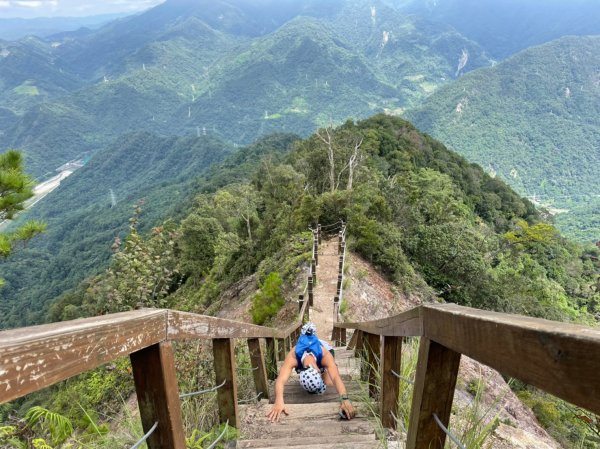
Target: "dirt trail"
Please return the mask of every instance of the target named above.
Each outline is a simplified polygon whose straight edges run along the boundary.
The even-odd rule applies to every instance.
[[[333,312],[334,314],[333,302],[336,292],[339,264],[338,243],[336,238],[328,240],[323,240],[318,252],[317,283],[314,292],[314,296],[313,307],[310,312],[310,319],[317,327],[317,333],[320,339],[331,343],[331,339],[333,327]]]

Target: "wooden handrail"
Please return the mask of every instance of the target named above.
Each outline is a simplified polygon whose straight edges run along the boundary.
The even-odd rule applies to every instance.
[[[474,309],[453,304],[432,304],[419,307],[389,318],[359,323],[334,323],[334,327],[340,329],[356,329],[361,341],[356,343],[356,348],[366,348],[366,356],[371,359],[371,352],[379,350],[377,342],[383,345],[382,377],[385,381],[391,366],[399,366],[399,348],[402,342],[396,337],[417,336],[421,338],[407,443],[407,449],[444,448],[445,435],[432,420],[434,412],[444,425],[448,425],[460,359],[463,354],[491,367],[506,375],[517,378],[596,414],[600,414],[600,385],[596,379],[600,370],[600,329],[567,323]],[[396,398],[398,385],[381,389],[381,414],[383,422],[393,426],[387,416],[397,410]]]
[[[167,336],[167,314],[165,310],[150,310],[146,309],[102,316],[4,331],[0,332],[0,403],[4,403],[109,362],[166,340]]]

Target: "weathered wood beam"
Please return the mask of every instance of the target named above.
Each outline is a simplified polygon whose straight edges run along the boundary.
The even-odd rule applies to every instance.
[[[600,415],[600,383],[597,378],[600,371],[600,329],[527,317],[484,311],[449,304],[423,307],[424,333],[427,337],[493,368],[505,375],[517,378],[574,404]]]
[[[421,311],[422,307],[418,307],[391,317],[378,320],[356,323],[334,323],[334,327],[350,329],[358,329],[371,334],[391,336],[422,336],[422,322]]]
[[[131,354],[130,357],[138,402],[144,433],[148,432],[157,421],[159,425],[146,441],[149,449],[185,449],[186,445],[181,412],[181,408],[172,346],[171,342],[161,342]]]
[[[275,336],[278,332],[277,329],[254,325],[232,320],[183,312],[173,311],[168,311],[168,331],[167,335],[169,340],[186,340],[202,338],[266,338]]]
[[[399,374],[401,371],[401,361],[402,341],[403,337],[384,336],[382,344],[383,348],[381,380],[382,378],[380,397],[380,412],[382,427],[396,429],[396,420],[394,416],[398,417],[398,407],[399,385],[400,380],[393,372]]]
[[[448,426],[460,360],[460,354],[422,336],[420,343],[409,426],[407,438],[406,449],[444,449],[446,435],[438,426],[433,417],[434,413],[447,428]]]
[[[248,346],[251,363],[256,391],[257,394],[260,394],[260,399],[269,399],[269,393],[267,373],[264,354],[259,339],[248,339]]]
[[[220,422],[224,423],[228,421],[230,426],[237,427],[238,425],[237,383],[237,378],[235,368],[235,364],[234,345],[232,339],[213,339],[213,351],[215,375],[215,385],[221,385],[225,380],[225,384],[217,390],[217,400]]]
[[[49,386],[60,381],[95,368],[101,365],[162,341],[166,339],[166,310],[139,310],[86,319],[82,319],[5,331],[0,333],[0,403],[4,403]]]

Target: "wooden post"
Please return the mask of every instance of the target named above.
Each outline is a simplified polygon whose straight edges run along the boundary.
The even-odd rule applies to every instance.
[[[217,401],[220,423],[224,423],[228,421],[230,426],[238,427],[237,381],[237,377],[235,367],[235,362],[234,347],[232,339],[222,338],[212,339],[213,347],[213,354],[215,374],[215,384],[219,385],[225,381],[225,384],[217,390]]]
[[[267,374],[268,380],[272,380],[276,379],[278,371],[277,368],[277,355],[275,345],[275,338],[266,338],[266,352]]]
[[[446,427],[448,426],[460,361],[460,354],[445,347],[425,337],[421,337],[412,404],[406,447],[408,449],[444,449],[446,435],[438,426],[433,418],[433,414],[437,415],[440,420]]]
[[[347,341],[346,330],[346,328],[340,328],[339,331],[339,345],[341,346],[345,346]]]
[[[285,343],[285,339],[281,338],[279,338],[278,340],[277,338],[278,357],[278,361],[283,361],[285,358],[286,354]]]
[[[313,307],[314,298],[313,293],[313,280],[312,276],[309,276],[308,281],[308,293],[309,307]]]
[[[382,381],[381,388],[380,406],[382,427],[396,429],[396,421],[393,416],[398,416],[398,402],[400,379],[393,374],[392,370],[399,374],[401,370],[401,359],[402,337],[383,336],[383,343],[382,371],[381,376]]]
[[[314,257],[311,262],[311,269],[313,281],[315,283],[317,283],[317,279],[316,264],[316,260]]]
[[[298,300],[299,306],[299,310],[297,310],[301,313],[304,302],[304,296],[305,295],[301,294],[299,296],[299,302]]]
[[[338,346],[338,344],[339,336],[338,338],[339,332],[339,328],[338,328],[334,325],[331,338],[334,346]]]
[[[254,381],[257,394],[261,393],[260,399],[269,399],[269,392],[267,374],[265,359],[260,342],[259,338],[254,338],[247,341],[251,363],[253,370]]]
[[[354,356],[357,357],[362,357],[363,354],[360,352],[363,351],[363,332],[359,329],[355,330],[353,336],[351,340],[350,345],[354,351]]]
[[[317,266],[318,264],[318,238],[316,234],[314,235],[313,248],[313,258],[315,259]]]
[[[375,397],[377,392],[377,373],[379,370],[379,360],[381,352],[381,339],[380,335],[370,334],[366,334],[367,357],[368,367],[367,365],[368,374],[369,394],[371,397]]]
[[[318,224],[317,229],[318,244],[320,245],[322,242],[322,231],[321,224]]]
[[[337,284],[336,293],[338,297],[341,296],[342,285],[343,281],[343,277],[340,273],[338,276]]]
[[[343,236],[342,231],[339,231],[338,236],[338,254],[341,254],[342,252],[342,245],[341,245],[343,240]]]
[[[138,402],[144,432],[148,432],[155,422],[158,422],[158,427],[147,440],[148,449],[186,449],[181,412],[181,408],[175,368],[172,344],[168,342],[161,342],[131,354],[130,357]]]
[[[339,259],[339,264],[338,271],[341,275],[343,272],[343,267],[344,263],[343,256],[340,256]]]

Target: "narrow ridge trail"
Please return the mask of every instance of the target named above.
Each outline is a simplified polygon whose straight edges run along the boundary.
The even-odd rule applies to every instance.
[[[359,405],[359,398],[365,395],[358,380],[360,375],[359,359],[355,358],[353,352],[343,347],[335,347],[335,359],[348,393],[358,412],[356,418],[349,421],[339,419],[339,394],[334,387],[328,387],[324,395],[312,395],[305,392],[299,384],[297,373],[293,373],[284,389],[284,401],[290,414],[283,417],[279,423],[270,423],[266,416],[274,399],[274,389],[272,384],[270,390],[270,402],[264,400],[257,404],[240,406],[240,427],[241,439],[235,442],[235,447],[240,448],[273,449],[277,448],[304,449],[370,449],[380,447],[380,442],[376,439],[374,422],[369,419],[367,409]],[[338,243],[336,238],[328,240],[324,240],[319,248],[317,271],[317,282],[314,291],[313,306],[310,311],[310,320],[316,325],[319,338],[330,343],[333,329],[334,313],[333,300],[336,294],[339,264]]]

